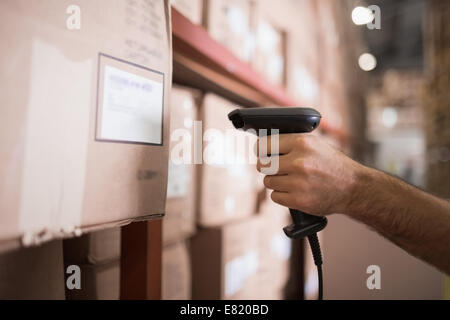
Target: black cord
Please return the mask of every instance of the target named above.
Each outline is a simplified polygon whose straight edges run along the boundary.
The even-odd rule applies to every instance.
[[[318,294],[318,300],[323,300],[323,279],[322,270],[322,266],[317,266],[318,278],[319,293]]]
[[[313,257],[315,265],[317,266],[318,280],[319,291],[318,300],[323,300],[323,284],[322,263],[323,265],[321,250],[320,245],[317,234],[316,233],[309,236],[308,237],[309,242]]]

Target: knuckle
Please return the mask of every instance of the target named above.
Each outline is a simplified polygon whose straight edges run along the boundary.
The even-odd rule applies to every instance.
[[[304,135],[297,135],[299,136],[295,136],[294,141],[295,146],[301,148],[303,148],[305,145],[306,139]]]
[[[302,159],[302,163],[303,171],[308,172],[312,169],[312,164],[310,160],[306,159]]]
[[[300,171],[300,172],[304,171],[305,166],[304,161],[304,160],[300,158],[295,158],[292,163],[293,167],[296,171]]]
[[[306,150],[310,150],[312,149],[313,141],[314,137],[310,135],[306,134],[303,134],[296,137],[295,144],[297,149]]]
[[[319,165],[315,162],[313,158],[309,158],[308,160],[305,160],[304,167],[305,173],[306,173],[310,176],[316,176],[321,173],[320,165]]]

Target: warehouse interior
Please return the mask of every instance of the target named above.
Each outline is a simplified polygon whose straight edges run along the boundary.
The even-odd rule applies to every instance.
[[[312,107],[322,115],[320,127],[313,134],[360,163],[392,175],[444,199],[450,199],[450,2],[443,0],[104,0],[93,2],[88,0],[2,0],[0,4],[0,97],[2,113],[0,129],[0,299],[91,300],[315,300],[319,294],[319,281],[308,241],[288,239],[282,229],[292,222],[287,208],[273,202],[251,152],[258,137],[235,130],[227,115],[237,108],[284,107]],[[323,257],[324,300],[450,300],[450,278],[443,271],[411,255],[365,225],[342,214],[332,214],[319,236]],[[245,153],[228,142],[229,138],[246,137]],[[374,269],[381,271],[381,285],[372,288],[368,283]]]

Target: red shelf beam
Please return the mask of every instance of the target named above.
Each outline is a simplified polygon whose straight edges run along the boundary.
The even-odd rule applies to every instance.
[[[207,62],[207,65],[211,66],[215,69],[221,71],[224,75],[238,80],[249,87],[259,92],[265,96],[276,105],[285,106],[297,106],[302,104],[291,97],[283,88],[271,84],[260,75],[253,70],[250,66],[239,59],[227,49],[210,37],[208,33],[203,27],[196,25],[176,10],[172,8],[172,30],[174,46],[181,45],[188,48],[194,59]],[[327,133],[335,136],[342,141],[346,141],[349,135],[343,130],[332,125],[327,119],[323,119],[321,125],[321,129]]]

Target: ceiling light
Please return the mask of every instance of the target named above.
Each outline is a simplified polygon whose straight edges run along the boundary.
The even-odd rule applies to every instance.
[[[396,109],[392,107],[387,107],[386,109],[385,107],[382,113],[382,121],[384,126],[388,128],[392,128],[397,124],[398,118],[398,114]]]
[[[358,6],[353,9],[352,14],[352,18],[353,22],[357,25],[364,25],[369,23],[373,21],[374,20],[374,16],[373,12],[369,9],[365,7]]]
[[[371,71],[375,69],[377,65],[377,61],[374,55],[373,55],[369,53],[364,53],[359,57],[359,61],[358,62],[361,69],[365,71]]]

